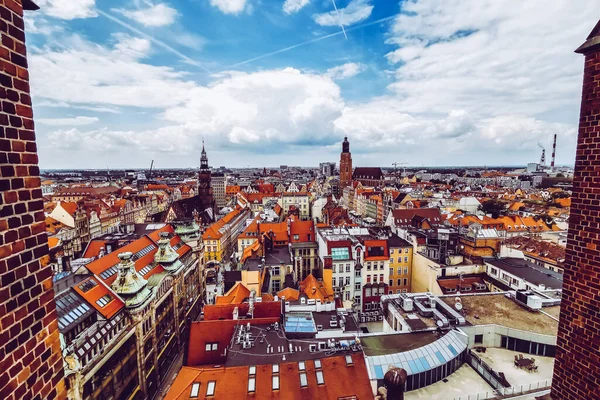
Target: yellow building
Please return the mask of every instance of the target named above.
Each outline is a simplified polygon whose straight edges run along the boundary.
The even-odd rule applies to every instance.
[[[220,262],[227,261],[237,244],[236,239],[240,232],[242,232],[245,226],[246,219],[250,217],[250,210],[247,208],[238,207],[219,220],[208,227],[202,235],[205,247],[205,259],[207,262],[214,261]]]
[[[389,275],[389,280],[388,293],[391,294],[411,292],[412,278],[413,247],[410,243],[394,234],[388,240],[390,254]]]

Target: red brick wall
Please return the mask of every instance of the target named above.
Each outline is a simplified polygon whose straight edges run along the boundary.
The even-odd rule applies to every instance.
[[[29,86],[23,17],[23,8],[20,0],[0,0],[0,171],[0,399],[5,400],[65,398],[62,363],[52,284],[52,272],[47,264],[48,247],[45,226]]]
[[[562,302],[558,338],[558,345],[553,379],[552,396],[556,400],[585,399],[600,399],[600,124],[600,48],[588,48],[585,52],[585,61],[581,110],[569,231],[566,255]],[[591,36],[600,35],[600,22]]]

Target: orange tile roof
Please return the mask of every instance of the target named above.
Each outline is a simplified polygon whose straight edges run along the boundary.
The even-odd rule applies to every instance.
[[[571,199],[570,197],[568,198],[561,198],[554,200],[559,204],[564,208],[568,208],[571,207]]]
[[[222,238],[222,233],[218,231],[225,225],[241,214],[241,208],[236,208],[225,216],[219,220],[208,227],[203,234],[203,240],[213,240]]]
[[[290,227],[290,241],[294,243],[305,242],[312,242],[316,241],[314,222],[311,220],[306,221],[295,221],[291,222]],[[295,239],[295,235],[298,235],[298,239]]]
[[[327,301],[334,301],[334,294],[333,289],[325,285],[323,281],[319,281],[310,273],[300,284],[300,292],[304,293],[309,299],[319,299],[323,304]]]
[[[69,215],[74,216],[77,209],[77,203],[71,202],[61,202],[60,205]]]
[[[77,285],[72,288],[80,295],[94,308],[107,319],[111,318],[125,306],[121,299],[114,295],[105,284],[94,276],[92,276],[82,281]],[[111,298],[109,302],[103,307],[96,302],[104,296],[110,296]],[[84,283],[89,281],[94,282],[95,286],[85,292],[81,288]]]
[[[227,293],[222,296],[217,296],[215,300],[215,304],[239,304],[243,302],[250,297],[251,291],[241,282],[237,282]]]
[[[87,258],[98,257],[98,256],[100,252],[101,248],[105,246],[107,242],[103,240],[99,240],[95,239],[91,241],[90,241],[85,250],[83,255],[82,256],[83,258]]]
[[[277,293],[278,298],[285,298],[286,301],[295,301],[299,299],[299,295],[300,295],[298,290],[289,287],[284,289]]]
[[[158,248],[156,244],[146,236],[144,236],[139,239],[119,249],[108,254],[101,258],[94,261],[86,266],[87,269],[94,274],[100,276],[104,272],[117,265],[120,261],[118,257],[118,253],[131,252],[134,254],[141,250],[151,246],[153,247],[149,252],[135,261],[135,267],[137,271],[139,271],[154,261],[154,256]],[[116,278],[117,274],[115,273],[105,279],[101,277],[106,284],[110,285]]]
[[[49,249],[51,249],[55,247],[59,244],[60,241],[59,238],[55,237],[48,237],[48,243]]]
[[[281,362],[279,370],[280,390],[272,390],[272,364],[257,365],[255,376],[256,381],[255,392],[248,394],[248,366],[218,367],[211,365],[204,367],[183,367],[174,382],[164,400],[177,400],[190,399],[192,383],[199,383],[199,398],[205,398],[208,382],[215,382],[214,395],[209,398],[218,399],[268,399],[291,400],[318,399],[373,399],[373,394],[363,354],[357,352],[350,354],[353,363],[347,366],[344,355],[340,355],[320,358],[322,368],[316,368],[314,360],[305,360],[305,370],[307,378],[307,387],[300,387],[299,367],[297,362]],[[324,384],[317,384],[316,370],[323,371]]]

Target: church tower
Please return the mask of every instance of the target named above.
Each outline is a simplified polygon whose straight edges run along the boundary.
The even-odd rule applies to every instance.
[[[198,178],[198,212],[204,215],[206,210],[209,210],[210,216],[212,220],[216,220],[215,207],[215,201],[213,195],[213,190],[211,186],[211,172],[208,164],[208,160],[203,141],[203,146],[200,161],[200,168]]]
[[[352,168],[352,161],[351,154],[349,148],[349,140],[345,136],[342,146],[342,151],[340,161],[340,192],[347,186],[351,185],[353,169]]]

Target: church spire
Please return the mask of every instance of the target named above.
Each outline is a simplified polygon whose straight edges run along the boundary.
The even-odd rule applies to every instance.
[[[207,155],[205,149],[204,143],[204,139],[203,138],[202,143],[203,145],[201,155],[201,163],[200,168],[203,169],[208,169],[208,160]]]

